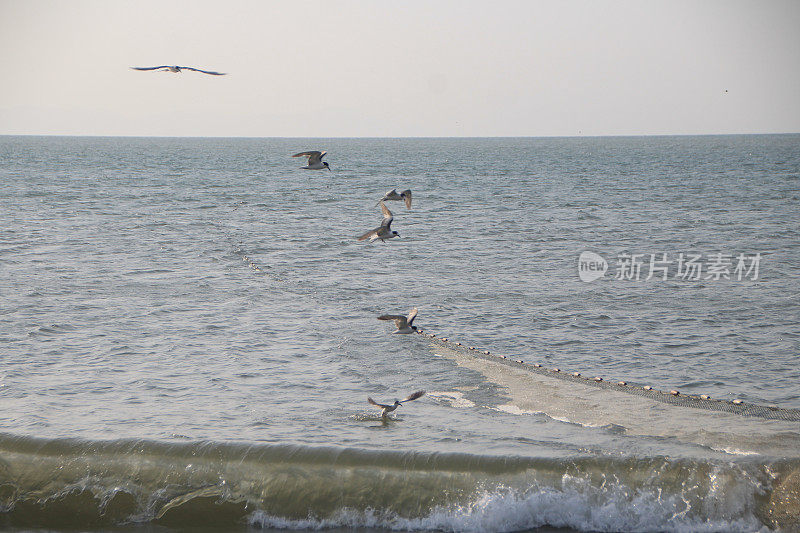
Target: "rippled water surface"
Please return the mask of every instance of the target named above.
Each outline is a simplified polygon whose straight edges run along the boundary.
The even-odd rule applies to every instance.
[[[526,373],[432,343],[421,335],[391,335],[392,326],[375,317],[418,307],[417,326],[465,345],[590,376],[723,399],[800,410],[800,135],[760,136],[537,139],[201,139],[0,137],[0,429],[18,498],[28,489],[15,477],[38,462],[35,450],[52,446],[83,458],[96,456],[93,446],[139,441],[194,457],[191,446],[223,446],[232,457],[244,449],[323,451],[310,462],[329,464],[328,450],[356,450],[358,464],[391,465],[406,453],[435,462],[441,454],[461,454],[454,473],[488,461],[524,461],[509,474],[459,474],[432,481],[431,494],[461,494],[460,499],[421,499],[408,509],[380,499],[289,511],[257,499],[239,473],[237,495],[249,501],[249,527],[296,528],[346,526],[402,529],[509,530],[554,526],[583,530],[747,530],[791,525],[800,508],[779,511],[763,502],[799,475],[800,424],[688,408]],[[400,239],[369,244],[354,238],[382,221],[377,199],[390,189],[413,189],[413,208],[389,202]],[[122,521],[148,521],[157,512],[159,477],[131,493],[145,501]],[[392,401],[420,388],[429,392],[383,422],[365,398]],[[588,250],[608,261],[606,276],[591,282],[580,281],[577,258]],[[333,171],[306,171],[289,155],[307,149],[324,149]],[[701,279],[682,277],[678,271],[680,254],[703,262]],[[716,279],[707,268],[719,253],[731,279]],[[732,486],[723,493],[696,488],[727,475]],[[624,268],[633,255],[642,261],[639,279]],[[700,479],[688,496],[681,467]],[[161,473],[185,471],[182,459],[169,460]],[[648,279],[651,256],[669,266]],[[348,478],[357,493],[375,482]],[[209,485],[187,476],[185,491]],[[632,485],[645,504],[625,500]],[[277,461],[263,451],[259,468]],[[688,512],[679,501],[701,501]],[[740,256],[750,272],[735,271]],[[580,518],[558,514],[567,506]],[[117,484],[129,474],[120,465]],[[614,475],[617,485],[597,479]],[[403,484],[425,483],[403,476]],[[364,515],[368,507],[386,515]],[[629,479],[619,472],[642,471]]]

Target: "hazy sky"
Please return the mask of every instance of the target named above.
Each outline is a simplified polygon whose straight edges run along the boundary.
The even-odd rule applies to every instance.
[[[527,136],[800,132],[800,1],[559,1],[436,1],[236,1],[0,0],[0,134],[223,136]],[[195,73],[137,72],[129,66],[184,65],[230,73],[219,78]]]

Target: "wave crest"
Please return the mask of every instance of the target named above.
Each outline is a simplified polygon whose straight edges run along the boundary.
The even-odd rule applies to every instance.
[[[530,458],[306,447],[302,446],[191,442],[45,440],[0,434],[0,525],[38,527],[96,527],[126,523],[154,523],[172,527],[210,526],[231,527],[238,523],[267,528],[310,529],[350,527],[410,530],[508,531],[548,526],[590,531],[742,531],[798,524],[798,507],[785,503],[798,484],[800,464],[797,460],[765,465],[755,462],[730,463],[670,458]]]

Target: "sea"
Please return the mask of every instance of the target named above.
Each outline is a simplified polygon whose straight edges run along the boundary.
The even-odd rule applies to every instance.
[[[507,138],[179,138],[0,136],[0,529],[7,531],[177,532],[184,531],[723,532],[800,531],[800,134],[775,135]],[[387,200],[399,238],[372,242],[356,238],[384,221],[378,201],[389,190],[412,190],[412,205]],[[305,170],[293,153],[324,149],[331,170]],[[415,307],[417,334],[399,335],[383,314],[405,315]],[[427,393],[384,417],[366,398],[390,404],[420,389]]]

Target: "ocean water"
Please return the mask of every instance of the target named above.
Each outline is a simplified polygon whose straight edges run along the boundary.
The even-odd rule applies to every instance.
[[[208,530],[662,531],[800,531],[800,521],[800,241],[800,135],[679,137],[427,139],[240,139],[0,137],[0,527],[14,530],[175,531],[202,526]],[[788,416],[775,419],[700,408],[625,392],[643,386],[754,406]],[[413,190],[413,208],[389,202],[400,238],[370,244],[354,238],[382,221],[377,199],[392,188]],[[375,320],[382,313],[401,314],[417,306],[416,326],[436,335],[392,335],[392,323]],[[311,149],[327,150],[332,171],[303,171],[290,154]],[[628,386],[601,388],[523,368],[532,363]],[[365,399],[391,402],[420,388],[428,394],[401,407],[385,421]],[[605,276],[583,282],[578,262],[584,251],[606,260]]]

